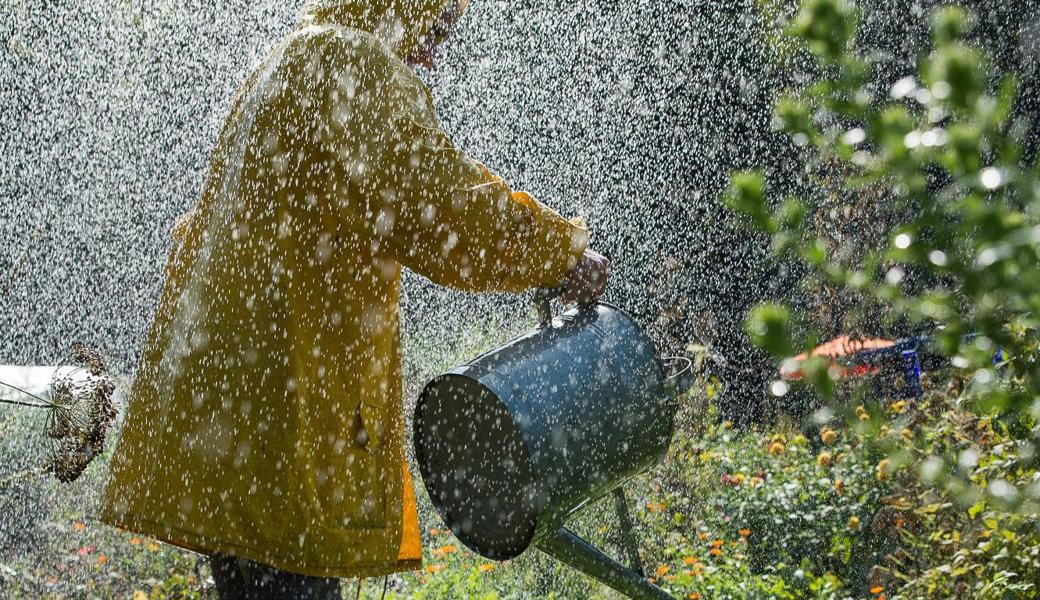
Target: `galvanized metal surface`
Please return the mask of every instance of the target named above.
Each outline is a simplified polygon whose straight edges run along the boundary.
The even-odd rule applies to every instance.
[[[541,536],[552,534],[572,512],[619,486],[624,480],[649,468],[668,448],[677,407],[675,397],[666,391],[664,370],[650,341],[630,318],[615,306],[602,303],[567,311],[549,323],[429,382],[418,401],[414,423],[416,451],[422,477],[438,510],[462,542],[487,558],[504,559],[518,555]]]
[[[674,600],[672,596],[660,588],[648,582],[644,577],[633,570],[625,567],[586,542],[569,529],[563,527],[540,541],[538,546],[540,550],[618,591],[631,598],[643,600]]]

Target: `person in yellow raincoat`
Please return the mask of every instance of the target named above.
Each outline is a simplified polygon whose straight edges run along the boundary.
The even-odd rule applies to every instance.
[[[175,224],[162,293],[129,396],[129,408],[103,497],[102,521],[210,556],[221,594],[268,589],[268,597],[338,597],[338,578],[376,576],[420,567],[421,555],[414,492],[404,454],[399,342],[399,284],[402,265],[442,285],[469,291],[516,291],[565,283],[570,300],[590,301],[604,289],[608,260],[586,248],[588,233],[581,219],[567,220],[526,193],[512,191],[504,181],[454,147],[439,124],[429,92],[408,65],[426,62],[466,6],[458,0],[309,0],[299,25],[250,73],[238,92],[214,150],[200,201]]]

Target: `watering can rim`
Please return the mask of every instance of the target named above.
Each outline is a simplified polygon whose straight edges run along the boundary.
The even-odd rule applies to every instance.
[[[451,379],[464,379],[476,384],[485,392],[501,401],[501,397],[482,381],[461,372],[467,368],[477,368],[491,372],[480,365],[472,365],[467,363],[454,367],[450,370],[433,378],[423,387],[416,405],[416,416],[418,416],[418,409],[429,388],[440,381]],[[537,521],[532,521],[529,528],[524,532],[525,543],[520,551],[513,554],[505,554],[489,556],[485,553],[486,549],[477,547],[471,543],[467,536],[463,536],[453,530],[452,534],[468,548],[472,551],[491,560],[502,561],[516,558],[530,547],[537,532]],[[427,472],[424,450],[420,444],[414,444],[415,457],[424,483],[431,474]],[[523,429],[513,420],[513,427],[523,444],[523,450],[530,465],[533,460],[531,445]],[[430,493],[429,498],[444,523],[448,523],[446,508],[439,498]],[[413,440],[419,439],[422,424],[419,418],[412,418]],[[528,467],[526,480],[533,484],[534,478]]]

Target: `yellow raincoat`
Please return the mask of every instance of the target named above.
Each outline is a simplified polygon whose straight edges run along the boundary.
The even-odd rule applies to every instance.
[[[452,146],[439,125],[428,90],[401,60],[414,48],[446,0],[328,0],[309,3],[300,24],[250,74],[238,93],[215,148],[201,199],[175,226],[162,295],[132,388],[123,433],[114,454],[101,517],[107,523],[197,551],[231,554],[302,574],[333,577],[372,576],[419,567],[421,552],[413,486],[404,458],[398,315],[400,268],[406,266],[440,284],[471,291],[516,291],[559,283],[584,250],[588,234],[581,220],[566,220],[525,193],[511,191],[502,180]]]

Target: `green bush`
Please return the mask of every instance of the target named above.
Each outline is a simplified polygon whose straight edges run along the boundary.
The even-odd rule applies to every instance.
[[[1022,144],[1028,124],[1012,116],[1016,79],[1009,73],[993,86],[988,83],[985,54],[962,39],[972,20],[963,10],[947,6],[933,16],[934,45],[931,53],[921,59],[918,74],[898,79],[882,98],[870,88],[870,61],[850,47],[856,12],[844,0],[808,0],[790,31],[814,50],[824,75],[819,81],[778,101],[775,122],[798,143],[808,146],[815,161],[833,165],[843,194],[869,194],[896,216],[881,242],[850,261],[835,251],[835,245],[820,237],[806,217],[823,201],[819,198],[787,199],[778,210],[771,211],[764,173],[741,173],[734,177],[728,205],[749,217],[751,225],[772,233],[777,258],[806,264],[823,281],[883,305],[890,321],[904,320],[930,332],[940,352],[970,378],[962,399],[1015,424],[1011,431],[1023,441],[1023,458],[1035,465],[1040,411],[1040,361],[1036,360],[1040,311],[1040,188],[1036,165],[1023,159]],[[811,319],[777,305],[765,305],[752,312],[747,327],[758,344],[780,356],[790,356],[794,347],[811,347],[815,337],[803,324]],[[986,492],[993,502],[1035,514],[1040,486],[1016,488],[1001,484],[968,490],[967,502]],[[937,456],[944,464],[930,473],[936,478],[954,473],[955,456]],[[816,367],[817,383],[827,396],[835,393],[826,369]],[[825,199],[834,190],[820,190],[819,195]]]

